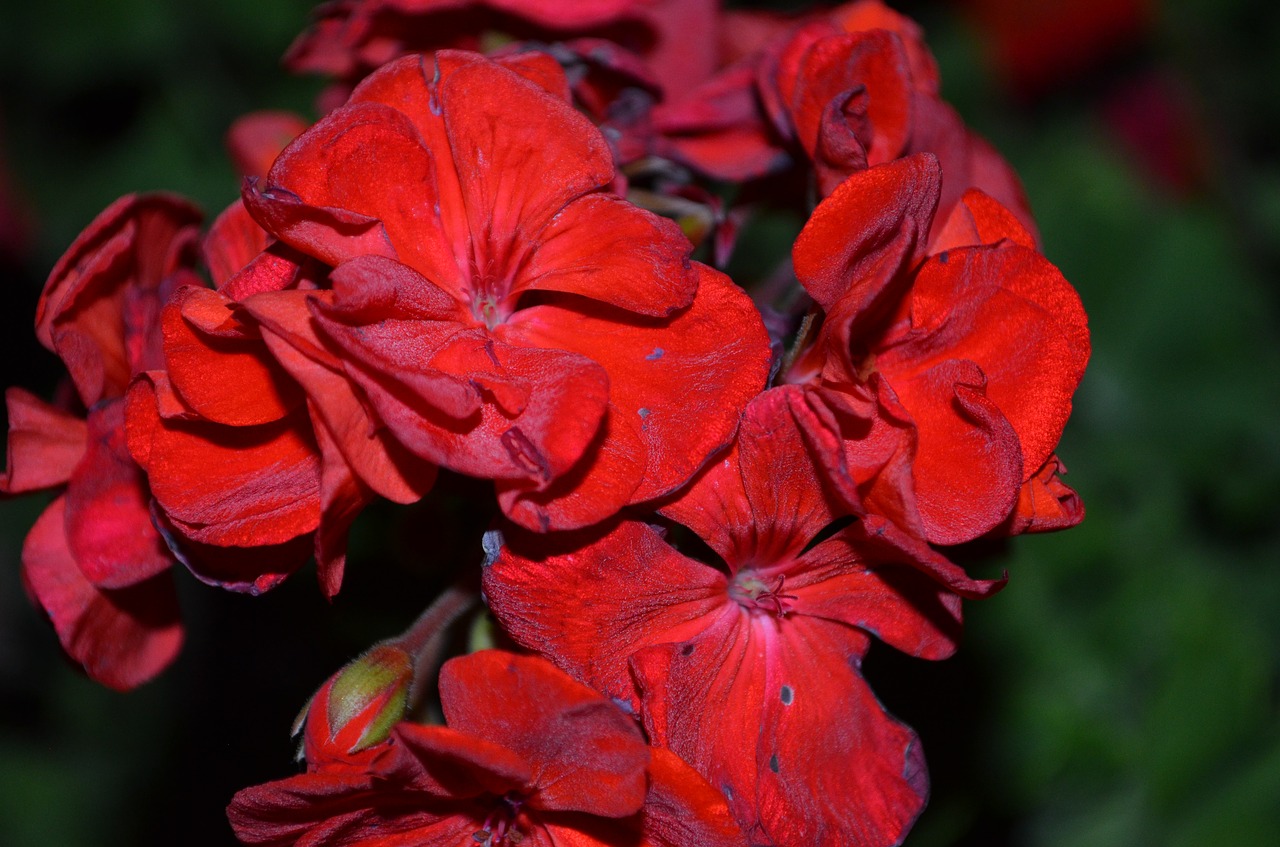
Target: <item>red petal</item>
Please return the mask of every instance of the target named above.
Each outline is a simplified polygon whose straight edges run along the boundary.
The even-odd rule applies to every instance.
[[[161,418],[158,413],[157,385],[150,379],[140,379],[130,388],[127,411],[131,454],[145,466],[153,495],[170,518],[192,540],[222,546],[262,546],[282,543],[315,530],[319,517],[319,460],[308,422],[291,417],[276,423],[252,427],[229,427],[203,422]]]
[[[190,408],[208,421],[233,426],[250,426],[278,421],[301,403],[301,393],[298,387],[269,355],[256,327],[241,320],[230,301],[222,294],[206,288],[184,287],[176,292],[164,309],[162,319],[165,359],[171,384]],[[201,331],[205,326],[218,326],[217,336]]]
[[[961,200],[951,211],[941,229],[936,232],[929,245],[929,253],[933,255],[961,247],[995,244],[1005,238],[1025,247],[1036,249],[1035,238],[1009,209],[979,189],[971,189],[962,196]]]
[[[451,798],[469,798],[491,794],[498,798],[511,791],[528,791],[538,775],[538,768],[524,756],[495,740],[452,727],[420,725],[403,721],[393,731],[394,745],[389,769],[411,779],[414,790]],[[483,692],[471,692],[482,697]]]
[[[124,401],[116,400],[95,408],[89,412],[87,446],[82,460],[71,475],[66,496],[66,543],[71,554],[86,578],[99,588],[123,588],[139,583],[168,569],[173,561],[161,537],[152,525],[149,492],[141,470],[128,454],[124,429]]]
[[[227,133],[226,142],[232,162],[241,175],[258,177],[265,175],[280,152],[295,138],[308,128],[309,122],[291,112],[262,110],[244,115],[234,121]]]
[[[803,402],[795,390],[787,388],[768,391],[752,400],[744,413],[735,448],[706,470],[679,498],[663,505],[661,513],[692,528],[718,552],[733,569],[754,562],[778,562],[790,560],[839,515],[824,495],[821,483],[791,406]]]
[[[742,407],[765,386],[768,358],[767,336],[757,310],[747,297],[722,274],[696,264],[701,279],[695,304],[664,322],[626,320],[614,313],[574,304],[536,306],[516,313],[498,332],[525,339],[530,344],[576,351],[599,362],[609,374],[609,402],[619,415],[640,421],[640,432],[647,449],[644,481],[631,497],[634,503],[664,495],[685,483],[710,456],[730,442]]]
[[[592,194],[568,203],[538,236],[538,244],[512,290],[545,289],[577,294],[644,315],[666,316],[691,304],[699,281],[688,260],[692,247],[674,222],[640,209],[612,195]]]
[[[9,424],[7,451],[7,470],[0,477],[0,492],[19,494],[65,483],[84,454],[87,436],[86,422],[43,402],[23,389],[12,387],[5,392]]]
[[[899,556],[898,562],[883,556],[883,548],[875,550],[859,544],[861,532],[844,531],[809,550],[786,573],[785,591],[795,595],[794,613],[851,625],[908,654],[934,660],[948,658],[956,649],[961,628],[961,598],[917,571],[909,556]]]
[[[762,831],[779,847],[819,845],[881,845],[899,842],[924,804],[928,788],[918,741],[910,730],[888,717],[856,670],[866,642],[857,632],[840,625],[801,617],[777,621],[758,617],[745,624],[734,616],[685,643],[648,648],[637,655],[632,664],[646,701],[646,725],[655,744],[672,749],[724,791],[744,831]]]
[[[322,455],[321,495],[321,514],[315,542],[318,579],[325,596],[332,599],[340,588],[345,568],[348,530],[363,507],[372,500],[372,494],[353,474],[333,437],[323,425],[313,429]],[[320,415],[313,411],[311,418],[315,420]]]
[[[251,217],[242,200],[238,199],[221,213],[211,226],[202,244],[203,257],[215,287],[220,288],[249,263],[268,246],[269,236]]]
[[[334,357],[315,334],[303,292],[277,295],[263,294],[246,301],[245,306],[264,325],[263,338],[273,355],[308,394],[312,421],[327,430],[348,464],[361,481],[382,496],[399,503],[415,502],[433,485],[437,468],[405,450],[379,421],[371,417],[365,402]]]
[[[625,662],[634,651],[647,644],[686,638],[709,625],[710,617],[728,604],[726,576],[713,568],[680,555],[652,528],[636,522],[625,522],[591,544],[579,537],[512,535],[496,561],[484,572],[484,591],[493,612],[513,639],[552,658],[558,665],[609,696],[629,702],[633,696]],[[588,604],[566,604],[566,598],[590,597]]]
[[[478,283],[489,276],[498,281],[514,273],[529,246],[528,233],[541,230],[569,201],[612,182],[615,167],[607,144],[596,128],[568,104],[513,73],[490,62],[468,62],[441,74],[438,92],[467,214],[476,266],[471,273]],[[453,63],[456,54],[446,53],[437,61]],[[509,120],[514,113],[522,116],[518,122]]]
[[[616,705],[540,658],[489,650],[450,660],[440,670],[440,697],[449,728],[497,743],[518,753],[533,766],[534,776],[530,806],[550,811],[580,811],[607,817],[622,817],[638,812],[645,799],[648,750],[634,721]]]
[[[730,812],[724,796],[680,758],[666,749],[652,747],[649,771],[650,785],[643,813],[643,836],[655,847],[683,847],[696,844],[700,847],[746,847],[746,839]]]
[[[65,533],[65,498],[59,498],[38,518],[26,540],[22,553],[24,582],[48,614],[66,652],[81,665],[92,679],[117,690],[128,690],[149,680],[170,664],[180,648],[183,636],[172,579],[167,572],[121,590],[99,590],[86,581],[68,548]]]
[[[875,317],[881,300],[894,293],[889,284],[922,253],[940,188],[941,174],[936,159],[927,155],[916,155],[854,174],[815,209],[795,243],[793,254],[796,274],[808,293],[828,312],[840,300],[848,300],[859,322]]]
[[[911,329],[904,342],[877,356],[877,365],[903,394],[899,373],[914,375],[949,358],[963,358],[978,364],[987,380],[986,394],[1016,431],[1025,459],[1019,483],[1045,462],[1057,443],[1071,409],[1071,397],[1082,376],[1090,350],[1085,314],[1076,291],[1048,261],[1032,250],[1006,242],[992,247],[966,249],[938,255],[925,264],[916,279],[911,300]],[[904,403],[918,419],[922,409],[903,395]]]
[[[952,359],[905,379],[886,373],[916,424],[919,437],[913,469],[918,506],[929,542],[941,545],[959,544],[976,538],[999,524],[1013,508],[1022,479],[1022,455],[1018,435],[986,392],[988,383],[981,370],[971,361]]]

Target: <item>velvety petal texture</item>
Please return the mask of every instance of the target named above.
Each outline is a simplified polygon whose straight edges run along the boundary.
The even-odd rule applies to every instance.
[[[619,706],[537,658],[493,650],[450,660],[441,671],[441,697],[448,727],[399,723],[386,741],[355,757],[309,763],[308,773],[238,792],[227,812],[240,841],[251,844],[354,844],[394,847],[454,847],[469,840],[493,845],[673,847],[691,842],[712,847],[745,845],[717,792],[671,754],[659,750],[655,766],[637,725]]]
[[[607,694],[633,703],[655,743],[680,755],[723,793],[743,830],[759,844],[897,844],[923,806],[928,789],[916,736],[885,714],[856,670],[874,633],[904,650],[932,659],[950,655],[959,631],[959,600],[900,552],[872,542],[856,523],[812,547],[815,538],[841,516],[842,500],[825,490],[793,411],[794,391],[774,390],[757,397],[746,410],[736,447],[703,471],[683,494],[663,506],[662,513],[691,527],[722,557],[728,572],[680,553],[653,527],[628,520],[593,538],[562,542],[514,533],[485,573],[484,587],[492,609],[511,636]]]
[[[629,504],[664,495],[687,480],[713,451],[730,441],[742,405],[764,385],[767,340],[752,304],[729,281],[688,261],[691,247],[676,226],[602,190],[615,179],[609,146],[596,128],[538,80],[520,76],[532,66],[509,57],[506,65],[468,53],[444,50],[431,57],[408,55],[361,82],[348,102],[286,148],[263,183],[246,191],[244,203],[262,226],[291,247],[333,266],[331,292],[304,292],[246,308],[293,350],[281,359],[319,409],[328,406],[315,365],[349,380],[373,419],[371,426],[426,462],[498,482],[500,505],[511,519],[538,531],[581,527],[601,521]],[[355,473],[378,487],[354,458]],[[353,456],[362,450],[340,443],[344,455]],[[687,438],[696,414],[698,436]],[[342,443],[354,433],[331,432]],[[293,343],[314,336],[319,345]]]

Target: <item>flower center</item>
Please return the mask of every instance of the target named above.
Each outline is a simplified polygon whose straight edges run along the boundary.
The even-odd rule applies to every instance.
[[[524,835],[515,825],[522,806],[527,799],[525,795],[515,792],[508,792],[498,799],[498,802],[486,818],[482,829],[472,834],[472,839],[481,847],[511,847],[518,844],[524,839]]]
[[[473,316],[491,330],[504,321],[507,316],[499,306],[497,298],[491,294],[475,296],[472,303]]]
[[[785,575],[779,574],[771,587],[756,572],[745,570],[735,575],[729,586],[729,596],[744,608],[771,613],[780,619],[786,617],[797,595],[785,594]]]

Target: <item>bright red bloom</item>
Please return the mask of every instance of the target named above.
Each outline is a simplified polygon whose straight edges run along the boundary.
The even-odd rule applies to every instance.
[[[817,343],[796,365],[787,379],[838,395],[859,384],[882,380],[917,432],[911,471],[923,538],[935,544],[956,544],[978,537],[1005,521],[1015,506],[1020,488],[1039,474],[1058,442],[1090,352],[1086,317],[1076,292],[1057,270],[1034,249],[1032,237],[1001,204],[977,192],[970,193],[941,227],[931,222],[942,178],[934,157],[917,155],[853,175],[816,209],[792,252],[798,278],[826,314]],[[930,246],[926,235],[932,226],[939,233]],[[847,443],[846,451],[858,450],[856,441]]]
[[[287,244],[334,267],[331,291],[284,291],[244,305],[269,332],[295,349],[282,361],[318,405],[323,399],[302,374],[307,360],[340,370],[393,439],[424,459],[470,475],[496,479],[502,510],[525,526],[542,530],[594,524],[626,505],[665,495],[688,479],[710,454],[730,440],[740,408],[763,385],[767,356],[765,333],[752,303],[725,277],[688,261],[690,246],[674,225],[601,190],[615,178],[609,148],[596,129],[562,100],[500,65],[472,54],[441,51],[433,69],[425,57],[407,57],[380,70],[359,86],[348,104],[332,113],[282,153],[263,186],[247,189],[245,202],[260,224]],[[565,84],[555,65],[518,55],[510,60],[559,93]]]
[[[680,760],[663,750],[650,751],[632,719],[615,704],[537,658],[487,651],[449,661],[441,671],[440,691],[447,727],[399,723],[389,739],[345,767],[337,762],[292,778],[240,791],[227,810],[240,841],[251,844],[344,845],[446,847],[472,842],[489,847],[551,847],[555,845],[654,847],[741,847],[744,843],[721,797]]]
[[[700,536],[727,566],[726,570],[684,556],[648,524],[629,520],[586,543],[516,536],[485,572],[485,592],[497,617],[518,642],[537,649],[581,679],[612,696],[636,702],[654,744],[672,749],[723,791],[753,845],[886,845],[899,843],[926,800],[927,777],[915,734],[885,714],[857,670],[873,635],[913,655],[937,659],[952,653],[959,628],[959,598],[937,583],[935,568],[889,542],[874,516],[839,529],[844,503],[828,496],[796,419],[799,392],[785,387],[762,394],[746,410],[735,449],[702,473],[681,496],[660,510]]]
[[[170,567],[174,560],[152,522],[148,484],[126,449],[122,397],[132,375],[160,360],[158,316],[166,296],[179,285],[191,281],[199,211],[169,194],[123,197],[99,215],[76,240],[52,271],[38,304],[36,330],[41,342],[63,360],[88,417],[84,422],[15,388],[7,393],[10,423],[7,472],[0,482],[0,491],[17,493],[64,485],[66,491],[47,508],[30,532],[23,549],[23,579],[31,594],[49,615],[64,649],[96,680],[116,689],[129,689],[153,677],[175,658],[183,638]]]
[[[305,258],[270,240],[237,202],[214,223],[204,248],[219,289],[190,284],[176,291],[162,313],[164,365],[147,371],[130,388],[128,414],[130,451],[147,473],[162,518],[193,572],[201,579],[231,589],[257,593],[273,587],[307,560],[314,542],[322,587],[330,597],[339,589],[344,562],[346,529],[372,493],[354,467],[379,483],[370,487],[404,503],[414,500],[431,485],[435,470],[412,457],[396,468],[371,434],[348,439],[364,461],[350,462],[331,433],[326,412],[367,423],[353,397],[331,390],[319,409],[308,403],[305,393],[272,356],[258,326],[248,316],[247,303],[278,288],[315,287]],[[411,483],[401,476],[403,467],[414,475]]]

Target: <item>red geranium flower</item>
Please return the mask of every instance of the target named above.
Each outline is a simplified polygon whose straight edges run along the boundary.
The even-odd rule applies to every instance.
[[[227,812],[242,843],[276,845],[378,845],[382,847],[450,847],[470,843],[491,847],[574,845],[584,847],[741,847],[745,844],[719,794],[673,754],[648,748],[633,720],[616,705],[540,659],[487,651],[449,661],[441,671],[440,692],[447,727],[399,723],[387,741],[344,763],[330,760],[305,774],[238,792]]]
[[[797,275],[826,316],[816,343],[792,368],[787,381],[810,385],[837,407],[861,385],[888,387],[887,403],[902,409],[896,416],[915,428],[916,440],[910,470],[920,536],[935,544],[958,544],[990,531],[1011,516],[1022,486],[1036,478],[1056,447],[1090,353],[1086,317],[1077,294],[1059,272],[1034,249],[1034,239],[1005,207],[978,192],[970,192],[941,227],[932,222],[943,176],[934,157],[920,154],[854,174],[817,208],[792,250]],[[916,523],[908,508],[894,520],[908,526]],[[854,438],[846,441],[846,453],[859,449]],[[931,244],[926,236],[932,226],[939,233]]]
[[[688,261],[690,246],[674,225],[599,189],[614,180],[613,160],[599,131],[561,99],[499,64],[472,54],[442,51],[433,62],[415,55],[388,65],[362,83],[347,105],[332,113],[283,152],[264,184],[248,188],[245,201],[259,223],[287,244],[332,266],[332,291],[282,291],[243,304],[270,334],[293,346],[296,354],[281,360],[305,387],[305,370],[318,364],[339,368],[390,435],[418,456],[460,472],[496,480],[502,509],[518,523],[541,530],[582,526],[604,519],[624,506],[666,494],[687,480],[709,455],[731,439],[740,408],[764,384],[767,340],[754,305],[725,277]],[[558,94],[565,90],[557,65],[524,55],[510,59]],[[324,401],[308,386],[313,403]]]
[[[887,715],[857,671],[873,635],[911,654],[937,659],[952,653],[959,628],[959,598],[936,582],[933,564],[915,560],[880,534],[883,523],[872,517],[843,528],[831,524],[845,512],[841,500],[827,495],[795,417],[798,392],[784,388],[762,394],[746,410],[736,446],[660,512],[696,532],[727,565],[725,569],[684,556],[648,524],[628,520],[588,543],[517,536],[485,571],[484,590],[497,617],[517,642],[539,650],[581,679],[614,697],[636,701],[653,743],[673,750],[722,790],[752,843],[784,845],[886,845],[899,843],[926,800],[927,780],[918,741],[911,731]]]
[[[64,361],[87,421],[14,388],[7,393],[10,425],[7,472],[0,481],[2,492],[17,493],[64,485],[65,490],[36,521],[23,547],[23,579],[31,595],[47,611],[65,651],[94,679],[116,689],[129,689],[151,678],[174,660],[183,638],[170,567],[174,560],[152,523],[147,482],[125,447],[123,396],[132,375],[160,361],[159,313],[166,298],[177,286],[197,279],[192,272],[200,213],[188,203],[170,195],[130,196],[121,198],[101,213],[75,241],[52,271],[38,304],[36,328],[40,341]]]

